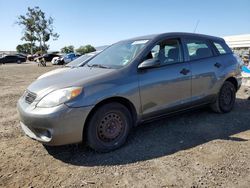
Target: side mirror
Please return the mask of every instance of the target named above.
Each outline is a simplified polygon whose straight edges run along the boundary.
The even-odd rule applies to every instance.
[[[138,69],[145,69],[157,67],[161,64],[160,63],[159,59],[150,59],[143,61],[138,67]]]

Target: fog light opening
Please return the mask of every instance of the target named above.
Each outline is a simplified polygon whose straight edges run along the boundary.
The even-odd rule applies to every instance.
[[[45,142],[47,142],[51,141],[52,137],[51,132],[48,130],[41,130],[43,131],[40,130],[39,137]]]

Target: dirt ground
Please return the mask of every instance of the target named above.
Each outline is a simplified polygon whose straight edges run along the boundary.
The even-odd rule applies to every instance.
[[[56,67],[38,67],[33,64],[17,64],[0,66],[0,187],[117,187],[245,187],[250,188],[250,100],[245,88],[241,88],[237,95],[237,100],[234,110],[230,113],[221,115],[212,113],[209,109],[205,108],[163,119],[139,126],[134,129],[125,146],[111,153],[100,154],[80,145],[73,145],[57,147],[46,147],[39,143],[26,137],[21,130],[16,109],[16,102],[27,86],[41,74]]]

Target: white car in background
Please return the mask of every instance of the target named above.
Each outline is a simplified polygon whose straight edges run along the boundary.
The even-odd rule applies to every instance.
[[[54,65],[57,65],[58,63],[58,61],[60,57],[54,57],[51,62],[53,66]]]
[[[52,65],[58,65],[60,61],[59,60],[67,54],[64,53],[60,53],[59,52],[58,57],[54,57],[51,61]]]

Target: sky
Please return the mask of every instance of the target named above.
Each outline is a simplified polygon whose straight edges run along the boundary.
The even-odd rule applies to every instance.
[[[63,46],[72,45],[76,48],[83,45],[89,44],[96,46],[108,45],[121,40],[144,35],[168,32],[194,32],[196,26],[198,22],[196,32],[206,34],[223,37],[223,36],[243,34],[250,34],[250,0],[208,0],[204,1],[198,0],[0,0],[0,51],[15,50],[16,46],[26,42],[20,40],[23,33],[22,28],[15,23],[19,15],[24,15],[29,7],[39,6],[46,15],[54,18],[54,26],[55,30],[60,36],[58,40],[49,42],[51,52],[52,51],[60,50]]]

